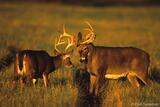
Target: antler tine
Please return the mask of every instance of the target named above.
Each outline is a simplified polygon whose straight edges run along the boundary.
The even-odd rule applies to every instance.
[[[66,32],[65,28],[65,24],[63,24],[63,34],[67,33]]]
[[[84,30],[91,32],[93,31],[89,28],[84,28]]]
[[[68,43],[65,49],[65,52],[67,52],[67,51],[70,47],[74,45],[74,37],[72,36],[68,36],[71,37],[67,39],[67,43]]]
[[[65,28],[65,24],[63,24],[63,32],[62,37],[71,37],[73,36],[67,33]]]
[[[61,40],[63,39],[61,39],[63,36],[61,33],[57,41],[57,45],[60,45],[65,43],[66,42]]]
[[[58,53],[62,53],[57,47],[57,46],[67,43],[65,41],[61,41],[61,34],[58,39],[58,37],[55,38],[55,49]]]
[[[91,31],[94,31],[91,25],[88,21],[85,21],[85,22],[89,27]]]
[[[54,47],[57,52],[60,53],[62,52],[58,49],[57,50],[57,46],[58,40],[56,36],[55,40],[55,44]]]
[[[68,43],[68,44],[65,49],[65,52],[67,52],[67,51],[70,47],[74,45],[75,44],[69,43],[70,42],[68,38]]]
[[[61,35],[61,39],[64,37],[68,38],[67,39],[67,45],[65,49],[65,52],[67,52],[67,51],[70,47],[74,45],[74,36],[67,33],[65,28],[65,24],[63,24],[63,34]]]

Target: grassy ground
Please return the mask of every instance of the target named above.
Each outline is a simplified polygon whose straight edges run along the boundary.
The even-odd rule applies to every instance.
[[[8,53],[7,46],[15,46],[19,48],[26,49],[41,49],[46,50],[49,54],[53,55],[54,43],[54,37],[58,35],[58,31],[62,29],[62,24],[66,23],[66,28],[69,33],[76,35],[79,31],[83,32],[83,28],[87,27],[83,21],[89,21],[92,25],[97,35],[97,37],[94,43],[97,45],[112,46],[132,46],[140,48],[146,51],[151,55],[152,65],[160,68],[160,35],[160,7],[120,7],[122,6],[114,7],[108,7],[98,8],[92,7],[70,6],[63,5],[57,4],[46,4],[12,3],[1,3],[0,6],[0,59]],[[49,78],[51,86],[46,90],[43,85],[43,81],[39,79],[39,83],[36,88],[32,87],[26,87],[20,91],[18,86],[13,85],[13,66],[12,66],[5,71],[7,72],[0,73],[0,106],[7,107],[13,106],[18,107],[33,107],[35,106],[42,107],[46,106],[51,107],[73,107],[75,104],[77,93],[77,89],[72,86],[72,74],[71,69],[59,70],[51,74]],[[104,106],[115,107],[118,103],[118,99],[122,99],[122,104],[124,107],[137,106],[154,106],[160,105],[160,84],[155,83],[150,86],[152,87],[145,87],[137,89],[132,89],[128,82],[110,81],[109,86],[108,92],[108,96],[105,97]],[[78,62],[76,51],[72,59],[75,64]],[[120,92],[121,94],[117,93]]]

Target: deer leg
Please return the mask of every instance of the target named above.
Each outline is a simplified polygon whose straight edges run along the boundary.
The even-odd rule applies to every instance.
[[[23,80],[21,79],[18,80],[20,88],[22,88],[24,84]]]
[[[48,87],[48,75],[44,73],[42,74],[45,87]]]
[[[96,76],[90,75],[90,85],[89,90],[90,94],[94,95],[95,94],[94,90],[95,92],[96,80],[97,80]]]
[[[104,88],[105,84],[104,86],[105,82],[105,78],[101,76],[98,76],[96,81],[95,84],[96,85],[95,88],[95,95],[101,95],[102,93],[102,88]]]
[[[147,85],[151,84],[151,83],[148,76],[146,75],[144,75],[140,74],[142,75],[137,75],[137,78],[144,84],[142,85]]]
[[[100,83],[99,85],[100,81],[100,78],[98,76],[95,82],[95,90],[94,91],[95,95],[98,95],[99,93]]]
[[[133,87],[138,88],[140,85],[135,74],[131,73],[130,72],[127,76],[127,77],[129,81]]]
[[[38,80],[34,78],[33,77],[32,82],[35,88],[37,81]]]

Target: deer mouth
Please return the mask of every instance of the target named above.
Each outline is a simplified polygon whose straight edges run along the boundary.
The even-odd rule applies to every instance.
[[[70,68],[73,67],[73,64],[71,63],[67,65],[65,65],[66,68]]]

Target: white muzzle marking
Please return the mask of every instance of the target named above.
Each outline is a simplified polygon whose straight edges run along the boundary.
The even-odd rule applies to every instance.
[[[84,61],[85,60],[87,59],[84,57],[79,58]]]

